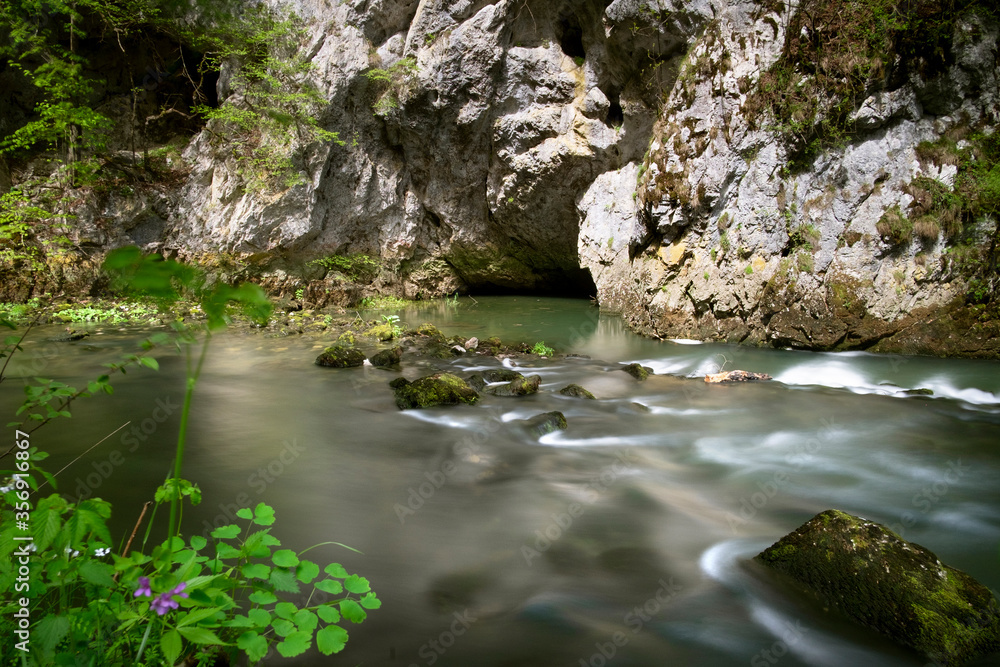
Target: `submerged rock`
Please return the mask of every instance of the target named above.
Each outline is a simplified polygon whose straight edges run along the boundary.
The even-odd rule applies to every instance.
[[[440,373],[421,378],[409,383],[394,388],[396,405],[401,409],[425,408],[443,405],[455,405],[460,403],[473,404],[480,399],[479,393],[471,387],[462,379],[449,373]]]
[[[403,377],[398,377],[393,380],[389,382],[389,386],[394,390],[411,384],[409,380]]]
[[[365,354],[359,349],[355,347],[351,347],[337,345],[326,348],[317,358],[315,362],[319,366],[341,368],[362,366],[366,358]]]
[[[644,381],[654,372],[652,368],[643,366],[638,363],[632,363],[623,367],[622,370],[640,381]]]
[[[705,375],[705,383],[743,382],[752,381],[765,381],[773,379],[770,375],[739,370],[735,370]]]
[[[915,649],[941,665],[958,665],[1000,649],[1000,607],[989,590],[965,573],[945,565],[929,550],[903,540],[884,526],[837,510],[826,510],[755,557],[756,561],[789,577],[822,603],[837,609],[855,622],[882,633],[897,642]]]
[[[398,366],[401,360],[402,354],[402,348],[398,346],[389,349],[381,351],[369,358],[369,362],[374,366],[380,368],[388,368]]]
[[[483,378],[489,383],[504,382],[508,382],[525,377],[521,373],[505,368],[493,369],[483,372]]]
[[[473,374],[465,381],[473,388],[478,391],[482,391],[486,387],[487,383],[483,377],[479,374]]]
[[[489,386],[482,391],[491,395],[504,397],[523,396],[537,393],[541,379],[539,375],[534,375],[527,378],[521,376],[505,384]]]
[[[516,422],[532,433],[540,437],[558,430],[565,430],[568,426],[565,416],[561,412],[555,411],[544,413],[523,420],[516,420]]]
[[[590,399],[596,399],[596,397],[589,391],[583,387],[577,384],[571,384],[559,390],[559,394],[572,397]]]

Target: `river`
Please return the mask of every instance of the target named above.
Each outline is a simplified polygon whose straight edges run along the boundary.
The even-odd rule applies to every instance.
[[[836,508],[883,523],[995,590],[1000,589],[1000,362],[761,349],[639,338],[585,301],[530,297],[491,297],[398,312],[409,326],[432,320],[446,333],[544,343],[576,356],[534,361],[520,369],[542,376],[541,393],[525,398],[486,397],[477,405],[400,412],[387,383],[399,374],[367,367],[337,371],[312,364],[325,340],[231,333],[216,336],[195,399],[184,474],[201,486],[205,501],[185,514],[187,533],[202,533],[229,521],[236,507],[266,501],[277,510],[276,535],[291,549],[335,539],[364,553],[329,546],[310,551],[313,561],[335,561],[368,578],[384,604],[361,625],[347,627],[352,639],[338,658],[270,659],[267,664],[323,664],[484,666],[843,665],[922,665],[926,662],[867,631],[836,620],[771,584],[749,561],[754,555],[822,510]],[[114,526],[126,532],[170,466],[184,383],[184,359],[178,353],[160,353],[160,371],[134,370],[115,379],[115,395],[80,401],[73,418],[37,431],[32,443],[53,452],[53,471],[127,421],[132,425],[60,474],[61,492],[73,497],[97,495],[115,502]],[[98,366],[134,349],[142,331],[109,329],[72,344],[44,342],[56,329],[43,327],[27,343],[0,392],[6,406],[17,403],[17,375],[45,376],[78,385],[100,373]],[[512,421],[555,409],[565,413],[569,429],[536,438]],[[707,386],[699,376],[722,367],[770,373],[775,382]],[[501,364],[491,357],[464,357],[438,364],[462,375]],[[570,399],[554,392],[572,381],[588,388],[599,400]],[[658,373],[641,383],[617,369],[637,360]],[[403,365],[409,380],[431,372],[430,361]]]

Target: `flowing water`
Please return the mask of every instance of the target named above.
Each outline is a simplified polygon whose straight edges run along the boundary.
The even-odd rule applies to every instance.
[[[581,356],[526,362],[521,370],[542,376],[541,393],[525,398],[484,397],[478,405],[403,412],[396,408],[387,382],[399,374],[367,367],[335,371],[312,364],[324,341],[229,334],[214,338],[193,411],[184,473],[202,487],[205,502],[185,515],[188,532],[204,533],[231,520],[236,508],[264,501],[276,507],[276,533],[287,547],[302,549],[331,539],[353,546],[364,556],[330,545],[309,552],[314,561],[334,561],[369,578],[384,604],[362,626],[351,626],[347,650],[334,660],[315,654],[292,664],[510,666],[817,665],[923,665],[926,661],[868,632],[837,620],[783,590],[749,562],[754,555],[823,509],[836,508],[882,522],[995,590],[1000,587],[1000,366],[997,362],[753,349],[641,339],[585,302],[533,297],[497,297],[398,313],[410,325],[434,320],[446,333],[545,343]],[[115,527],[126,532],[169,467],[183,390],[184,357],[165,355],[159,373],[137,370],[115,380],[115,396],[80,401],[73,419],[38,430],[33,443],[55,453],[49,468],[54,470],[125,422],[132,424],[61,474],[61,490],[72,497],[99,495],[115,502]],[[75,343],[47,343],[31,341],[12,373],[53,377],[74,384],[94,376],[99,365],[135,348],[139,332],[104,333]],[[722,366],[769,373],[773,383],[707,386],[699,377]],[[515,421],[552,409],[564,412],[569,428],[537,439]],[[472,357],[437,363],[461,375],[501,364],[494,358]],[[569,399],[554,392],[572,381],[587,386],[600,400]],[[641,383],[617,369],[636,360],[658,373]],[[431,372],[430,361],[403,366],[409,380]],[[2,385],[5,405],[16,403],[15,379]],[[930,389],[933,396],[907,394],[913,389]]]

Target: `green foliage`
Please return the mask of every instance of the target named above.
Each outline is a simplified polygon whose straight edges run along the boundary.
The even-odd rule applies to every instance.
[[[397,310],[411,305],[411,301],[390,295],[376,295],[362,298],[359,304],[359,308],[371,310]]]
[[[25,660],[40,666],[75,664],[107,665],[178,664],[213,664],[221,652],[234,662],[242,652],[252,665],[259,663],[273,646],[282,657],[296,657],[316,646],[324,656],[341,651],[349,637],[342,622],[360,623],[381,604],[365,578],[350,574],[337,562],[322,566],[303,557],[306,551],[287,550],[271,532],[276,512],[264,503],[236,512],[245,525],[230,524],[215,529],[208,538],[181,536],[179,507],[185,498],[196,504],[202,499],[198,487],[180,476],[193,391],[198,380],[211,330],[224,322],[230,301],[266,317],[260,288],[220,285],[207,288],[200,272],[178,263],[142,255],[134,247],[110,254],[107,269],[136,290],[165,301],[183,295],[197,298],[208,318],[201,355],[195,365],[188,354],[188,375],[173,472],[154,493],[155,505],[170,504],[171,511],[166,540],[145,551],[152,523],[140,548],[133,550],[131,537],[121,554],[111,554],[113,540],[107,524],[113,508],[99,497],[72,503],[56,493],[31,501],[45,483],[56,487],[56,478],[39,466],[48,456],[30,445],[30,432],[15,431],[15,443],[4,455],[16,452],[10,469],[0,469],[0,512],[0,586],[9,591],[23,583],[31,636]],[[73,399],[113,391],[107,373],[80,391],[54,380],[40,380],[26,387],[27,400],[19,411],[35,422],[70,416],[68,405]],[[13,639],[20,599],[0,599],[0,633]],[[157,369],[155,358],[132,354],[111,369],[123,371],[132,364]],[[188,350],[198,332],[178,324],[176,340]],[[20,338],[8,337],[0,357],[20,350]]]
[[[388,115],[400,106],[409,94],[413,86],[415,75],[418,70],[416,59],[411,56],[399,60],[386,69],[378,68],[373,68],[364,73],[373,87],[373,108],[376,114],[383,117]]]
[[[554,349],[546,345],[545,345],[544,341],[537,341],[531,349],[530,352],[537,355],[544,356],[551,356],[555,353]]]
[[[278,15],[258,5],[247,10],[239,22],[230,22],[204,34],[191,34],[192,41],[206,49],[206,56],[201,66],[202,71],[220,69],[223,65],[236,66],[232,81],[234,93],[216,109],[201,104],[194,109],[209,122],[208,127],[231,151],[234,147],[239,171],[249,189],[283,187],[291,187],[305,181],[293,166],[293,149],[297,145],[331,141],[343,144],[336,133],[320,127],[316,116],[327,105],[321,91],[307,80],[314,67],[301,47],[305,37],[305,30],[300,19],[293,15]]]
[[[391,339],[398,338],[403,334],[404,330],[400,325],[400,317],[397,315],[383,315],[381,318],[385,324],[389,326],[391,335]]]
[[[902,212],[897,205],[884,213],[876,225],[876,229],[883,240],[895,246],[901,245],[909,242],[912,236],[913,226],[909,219]]]
[[[818,248],[820,237],[820,232],[812,223],[806,223],[798,226],[789,232],[788,248],[791,252],[800,248],[808,252],[815,252]]]
[[[336,271],[352,282],[370,283],[378,274],[382,264],[378,258],[359,253],[350,255],[333,255],[309,261],[310,265],[321,267],[329,271]]]

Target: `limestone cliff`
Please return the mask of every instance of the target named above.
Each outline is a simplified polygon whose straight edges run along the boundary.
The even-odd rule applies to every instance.
[[[329,103],[321,122],[344,140],[295,147],[299,184],[262,190],[245,186],[232,153],[208,130],[194,136],[174,162],[184,165],[178,186],[161,191],[109,196],[79,211],[76,242],[106,247],[128,242],[187,256],[238,258],[253,264],[273,289],[289,294],[302,287],[318,302],[328,293],[354,300],[365,290],[387,290],[412,298],[445,293],[524,290],[596,295],[603,308],[621,313],[635,329],[650,335],[827,349],[849,348],[997,356],[995,308],[969,301],[971,260],[996,263],[996,208],[941,206],[961,171],[983,155],[978,146],[998,122],[998,21],[982,2],[963,0],[947,11],[930,0],[909,4],[908,16],[887,0],[872,3],[762,0],[353,0],[298,0],[288,5],[308,22],[306,51],[316,67],[312,75]],[[377,256],[378,267],[364,287],[349,285],[310,261],[333,255]],[[838,24],[831,14],[863,13],[849,25]],[[221,99],[231,95],[224,70],[217,85]],[[978,288],[996,286],[992,273]]]

